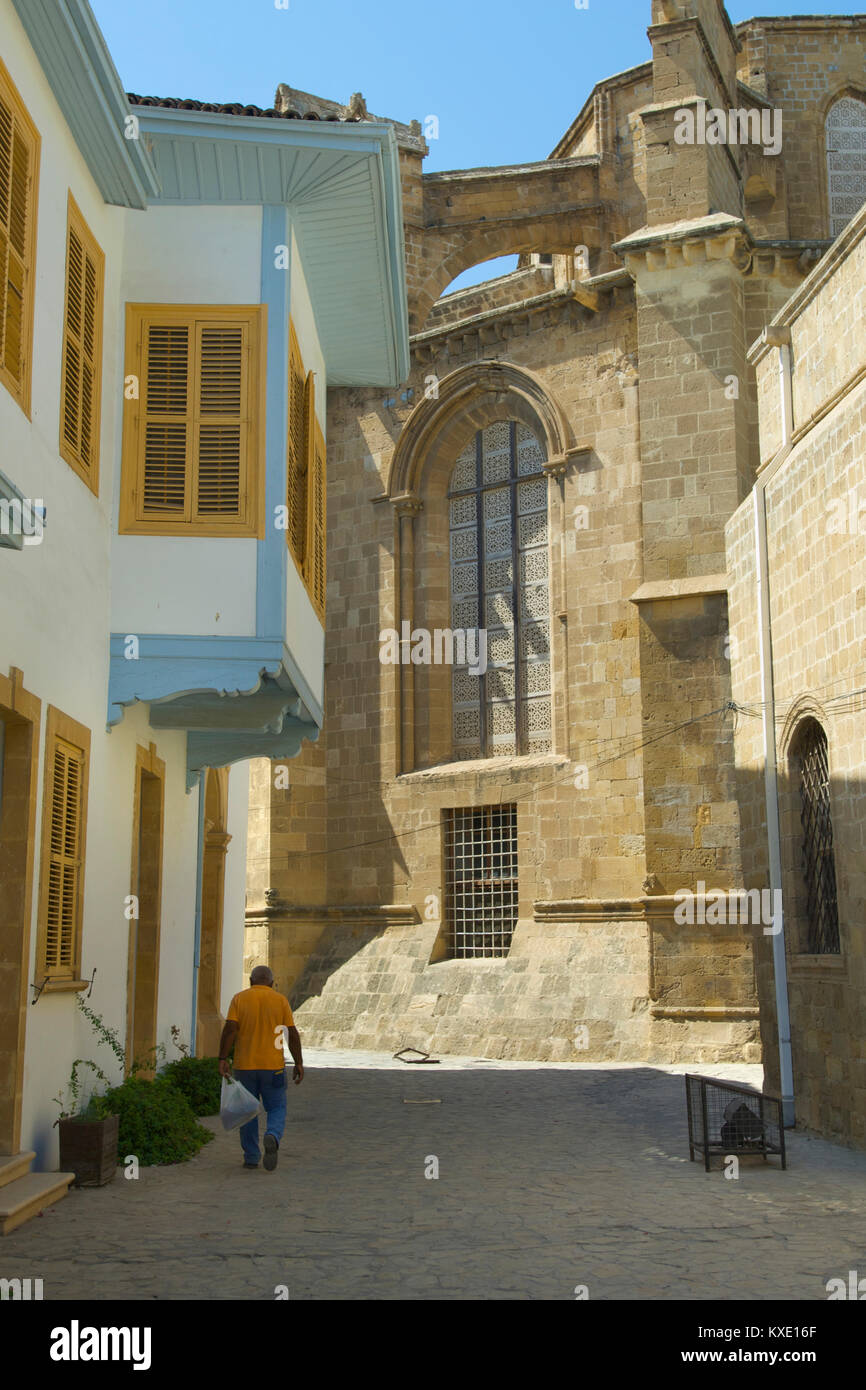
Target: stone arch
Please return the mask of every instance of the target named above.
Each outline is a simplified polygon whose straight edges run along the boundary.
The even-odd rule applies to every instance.
[[[419,262],[411,297],[411,328],[413,333],[422,331],[432,308],[453,280],[464,271],[488,260],[513,254],[527,254],[540,249],[550,253],[572,254],[576,246],[585,245],[592,256],[601,248],[602,242],[597,224],[580,211],[555,216],[545,215],[508,222],[494,222],[467,230],[445,229],[441,232],[425,231],[416,252]]]
[[[477,431],[506,418],[520,421],[531,430],[544,450],[549,499],[553,500],[559,483],[559,497],[555,508],[557,529],[562,527],[562,479],[570,457],[584,451],[570,446],[568,424],[561,406],[540,379],[525,369],[506,362],[486,361],[458,369],[440,382],[438,399],[424,400],[417,406],[403,430],[391,466],[387,491],[396,512],[395,557],[395,619],[398,633],[404,620],[431,630],[450,627],[448,512],[445,502],[454,461]],[[444,666],[417,667],[407,661],[395,666],[399,774],[451,761],[451,697],[450,675]],[[555,668],[564,669],[564,630],[555,625],[551,657]],[[563,580],[554,564],[550,590],[553,612],[562,608]],[[560,713],[554,713],[554,746],[563,746],[564,736]]]
[[[502,417],[503,406],[507,400],[514,415],[541,436],[546,448],[549,468],[565,463],[570,447],[570,432],[565,412],[540,378],[525,368],[491,359],[461,367],[438,382],[438,395],[422,401],[411,414],[399,438],[390,469],[387,492],[392,501],[423,495],[425,478],[442,458],[455,458],[475,432]]]

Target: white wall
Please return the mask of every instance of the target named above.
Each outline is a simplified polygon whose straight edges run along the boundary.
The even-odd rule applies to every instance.
[[[114,632],[253,636],[256,630],[256,541],[251,539],[115,536],[111,620]],[[261,301],[261,207],[188,207],[153,207],[142,213],[129,213],[121,288],[124,303],[258,305]],[[154,626],[154,611],[159,613],[159,626]]]

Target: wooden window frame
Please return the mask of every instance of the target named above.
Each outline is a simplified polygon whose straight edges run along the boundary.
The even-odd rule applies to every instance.
[[[327,523],[327,455],[324,433],[314,413],[311,433],[312,439],[308,491],[308,521],[307,552],[304,576],[309,597],[317,614],[324,624],[326,607],[326,581],[327,559],[326,543]]]
[[[138,384],[137,398],[125,398],[120,504],[118,529],[120,534],[264,539],[265,487],[264,447],[265,443],[267,306],[261,305],[190,305],[127,303],[125,374],[127,384],[132,376]],[[145,333],[148,325],[155,322],[168,326],[184,326],[195,332],[196,325],[227,322],[246,323],[249,328],[248,376],[244,402],[246,441],[241,463],[240,494],[243,500],[243,515],[225,520],[178,520],[167,517],[144,517],[138,504],[143,492],[142,422],[146,384],[143,371]],[[191,486],[191,473],[187,473],[186,486]],[[198,381],[192,387],[197,396]]]
[[[10,373],[5,364],[5,324],[0,321],[0,380],[30,420],[31,414],[33,333],[35,289],[36,233],[37,225],[41,137],[5,65],[0,59],[0,95],[11,110],[13,121],[24,138],[29,151],[29,180],[30,194],[24,238],[22,305],[22,373],[20,382]],[[7,282],[6,256],[0,253],[0,273],[3,295],[0,305],[5,305]],[[4,311],[0,306],[0,320]]]
[[[288,429],[286,494],[288,515],[287,546],[315,611],[324,624],[325,616],[326,530],[326,449],[324,435],[316,413],[315,373],[306,371],[294,323],[290,318],[290,354],[288,388],[289,425]],[[300,446],[293,426],[296,407],[296,381],[303,379],[303,416],[300,429]],[[299,526],[293,514],[296,474],[303,478],[302,499],[303,515]]]
[[[64,298],[59,437],[61,456],[97,497],[99,493],[100,430],[101,418],[105,256],[91,231],[70,191],[68,198],[65,283]],[[96,276],[96,305],[94,331],[93,380],[91,415],[92,462],[88,463],[68,442],[65,432],[65,414],[68,347],[70,339],[68,314],[70,285],[70,265],[69,256],[70,238],[73,231],[79,239],[84,255],[94,261]]]
[[[40,859],[40,885],[37,942],[36,974],[39,984],[47,977],[46,988],[80,988],[84,896],[91,733],[88,729],[50,705],[47,712],[43,776],[43,802]],[[54,770],[55,752],[58,742],[65,742],[82,754],[81,788],[79,806],[79,836],[78,855],[79,865],[71,961],[68,966],[49,966],[46,961],[51,853],[51,829],[54,794]]]

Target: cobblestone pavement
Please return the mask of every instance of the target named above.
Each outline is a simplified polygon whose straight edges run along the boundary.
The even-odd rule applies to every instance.
[[[825,1281],[854,1269],[866,1276],[866,1154],[789,1133],[789,1169],[781,1172],[777,1160],[743,1160],[737,1181],[688,1160],[683,1071],[696,1071],[760,1085],[760,1067],[658,1067],[618,1064],[533,1064],[446,1059],[438,1066],[409,1066],[372,1054],[309,1051],[304,1085],[290,1088],[289,1121],[276,1172],[242,1170],[238,1138],[208,1120],[217,1137],[189,1164],[142,1170],[137,1182],[118,1177],[107,1188],[74,1190],[59,1205],[0,1241],[0,1276],[43,1278],[45,1299],[274,1299],[276,1286],[287,1285],[290,1299],[574,1299],[576,1285],[587,1285],[590,1299],[826,1299]],[[432,1156],[439,1160],[439,1179],[424,1177]]]

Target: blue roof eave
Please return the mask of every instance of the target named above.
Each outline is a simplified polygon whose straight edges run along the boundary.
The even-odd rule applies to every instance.
[[[101,32],[86,0],[11,0],[57,100],[65,120],[106,203],[143,210],[150,199],[158,193],[158,182],[150,156],[140,139],[128,139],[124,131],[131,109]]]

